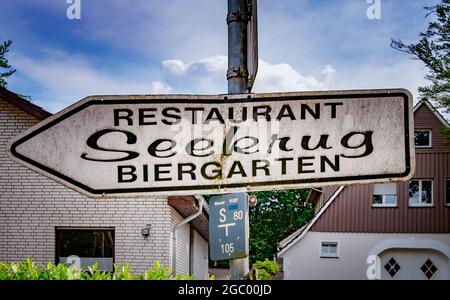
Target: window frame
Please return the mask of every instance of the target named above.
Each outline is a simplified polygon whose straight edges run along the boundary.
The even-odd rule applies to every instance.
[[[396,194],[375,194],[373,191],[375,184],[372,185],[372,199],[371,197],[372,202],[371,204],[373,208],[394,208],[398,207],[398,185],[395,183],[378,183],[381,184],[395,184],[396,190]],[[395,203],[393,204],[389,204],[385,203],[385,196],[395,196]],[[376,195],[381,195],[382,197],[382,202],[381,204],[377,203],[373,203],[373,197]]]
[[[58,235],[57,236],[57,231],[64,231],[64,230],[68,231],[72,230],[73,231],[111,231],[113,235],[112,259],[113,267],[114,269],[114,267],[116,255],[115,247],[116,249],[116,228],[114,227],[96,227],[70,226],[55,226],[54,229],[54,240],[55,242],[54,247],[55,245],[54,254],[55,256],[54,260],[55,264],[56,264],[60,263],[59,258],[58,243],[57,239]]]
[[[428,131],[429,133],[429,144],[427,145],[415,145],[415,135],[414,138],[414,144],[415,148],[421,148],[425,149],[428,148],[432,148],[432,130],[430,129],[416,129],[415,128],[414,133],[417,131]]]
[[[408,183],[408,207],[430,207],[434,207],[434,198],[433,196],[434,192],[434,188],[433,179],[411,179]],[[419,183],[419,200],[421,200],[422,196],[422,181],[427,181],[431,182],[431,203],[426,203],[420,202],[416,204],[411,204],[409,194],[409,186],[412,181],[418,181]]]
[[[321,240],[319,246],[319,254],[320,258],[339,258],[340,254],[339,247],[339,241],[332,240],[334,241],[326,240]],[[336,252],[335,254],[329,253],[323,253],[322,251],[322,247],[325,245],[323,244],[327,244],[331,245],[335,244],[336,246]]]

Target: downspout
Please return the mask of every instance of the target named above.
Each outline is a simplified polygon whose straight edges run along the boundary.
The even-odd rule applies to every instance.
[[[204,208],[206,212],[210,211],[207,204],[203,197],[199,195],[198,195],[193,196],[197,199],[199,205],[198,210],[197,212],[183,220],[174,226],[172,236],[172,274],[176,276],[176,266],[177,258],[176,260],[177,248],[177,232],[179,228],[201,215],[203,211]]]

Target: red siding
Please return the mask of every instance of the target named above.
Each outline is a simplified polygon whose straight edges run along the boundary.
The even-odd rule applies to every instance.
[[[450,154],[449,147],[438,131],[443,125],[429,109],[426,105],[422,105],[414,114],[416,129],[432,129],[432,148],[416,150],[416,172],[414,178],[421,179],[433,179],[433,207],[408,207],[408,182],[401,182],[397,184],[397,208],[372,208],[372,197],[373,185],[357,185],[346,187],[311,228],[312,231],[329,232],[357,232],[380,233],[450,233],[450,207],[445,205],[446,189],[446,180],[450,178]],[[336,188],[330,187],[323,190],[323,195],[318,204],[322,206]]]
[[[332,187],[328,188],[324,188],[322,191],[322,195],[319,199],[319,201],[316,206],[317,210],[316,211],[317,213],[318,209],[325,205],[325,204],[334,193],[337,189],[339,187]]]
[[[444,126],[431,110],[424,104],[418,108],[414,114],[414,119],[415,129],[430,129],[432,133],[432,148],[416,148],[416,153],[444,152],[450,151],[449,150],[450,145],[446,141],[444,137],[439,133],[439,130],[444,127]]]

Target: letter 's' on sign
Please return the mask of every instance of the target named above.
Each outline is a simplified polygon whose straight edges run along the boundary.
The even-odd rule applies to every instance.
[[[13,159],[34,170],[91,197],[100,197],[151,194],[211,194],[276,189],[282,189],[403,180],[410,178],[414,170],[412,96],[408,91],[401,89],[373,90],[202,96],[171,95],[145,96],[95,96],[86,98],[41,122],[10,142],[9,151]]]

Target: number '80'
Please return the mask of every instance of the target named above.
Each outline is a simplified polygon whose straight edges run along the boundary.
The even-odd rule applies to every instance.
[[[241,210],[237,210],[239,211],[234,211],[233,214],[233,218],[235,221],[240,220],[244,219],[243,218],[243,211]]]

